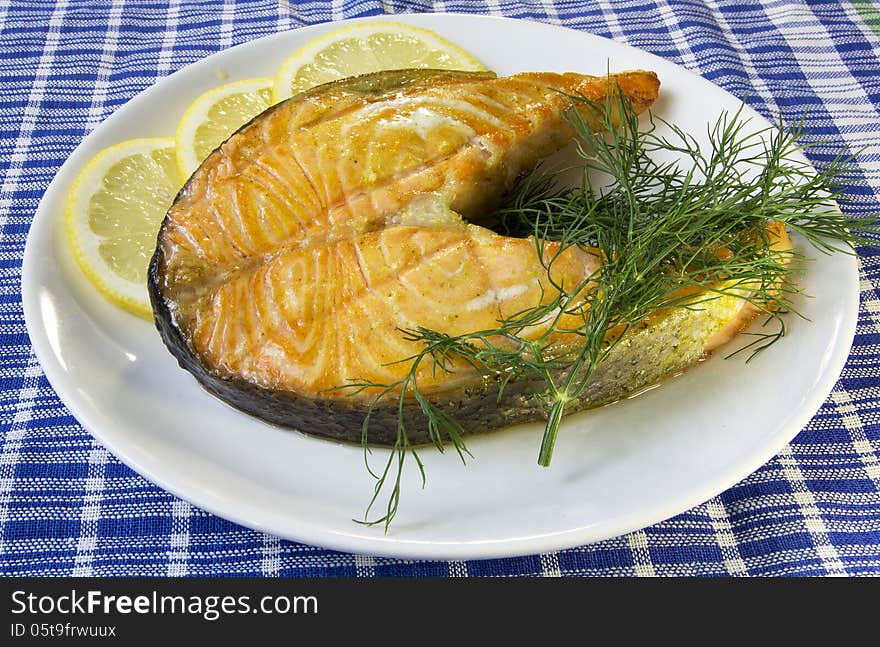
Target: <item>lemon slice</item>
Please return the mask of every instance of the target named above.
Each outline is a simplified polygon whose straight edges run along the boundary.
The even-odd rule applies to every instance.
[[[148,265],[156,245],[157,234],[166,211],[171,205],[180,185],[173,138],[131,139],[104,150],[88,162],[75,181],[66,202],[66,227],[73,254],[84,273],[105,297],[129,311],[147,318],[153,317],[146,286]]]
[[[345,77],[391,69],[426,68],[478,71],[486,70],[478,60],[466,51],[430,30],[398,22],[380,21],[351,25],[337,29],[314,40],[296,52],[283,63],[275,76],[273,88],[273,100],[278,102],[312,87]]]
[[[178,167],[182,182],[188,179],[206,157],[239,128],[271,105],[272,78],[257,78],[228,83],[203,93],[186,110],[178,123],[175,137]]]

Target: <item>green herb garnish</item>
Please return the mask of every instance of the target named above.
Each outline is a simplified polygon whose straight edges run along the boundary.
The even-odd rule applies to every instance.
[[[710,150],[702,151],[695,138],[675,126],[653,117],[643,131],[626,98],[618,91],[600,105],[574,95],[564,117],[577,133],[578,153],[584,164],[581,185],[573,189],[559,188],[556,175],[540,167],[520,178],[496,216],[503,234],[520,237],[533,236],[547,274],[565,251],[575,245],[601,259],[601,267],[579,285],[553,285],[560,293],[553,299],[498,322],[497,327],[454,336],[422,328],[400,331],[406,340],[423,344],[419,353],[402,361],[410,366],[404,378],[388,385],[356,380],[342,387],[356,393],[378,388],[369,411],[387,396],[398,397],[397,440],[382,470],[374,473],[369,464],[369,413],[363,421],[362,436],[367,468],[377,481],[363,523],[389,525],[398,510],[403,468],[408,454],[416,463],[425,484],[425,470],[404,423],[404,396],[414,399],[424,416],[429,435],[438,451],[450,441],[463,461],[469,456],[458,421],[419,390],[418,370],[447,371],[463,361],[484,374],[497,375],[502,389],[513,379],[533,385],[531,395],[546,412],[547,418],[537,463],[550,465],[562,418],[577,405],[593,374],[627,332],[658,312],[672,308],[695,308],[724,295],[747,300],[777,326],[744,347],[755,354],[785,334],[784,315],[796,310],[790,298],[799,291],[793,279],[801,253],[773,247],[772,223],[782,223],[822,253],[855,253],[856,244],[875,245],[880,226],[876,217],[846,217],[836,207],[850,173],[852,158],[839,156],[818,173],[797,155],[804,133],[802,121],[787,129],[782,122],[759,132],[749,132],[741,111],[722,114],[709,131]],[[370,510],[387,487],[391,487],[384,515],[370,520]],[[553,336],[561,333],[581,337],[582,343],[561,351]],[[591,171],[611,179],[602,188],[591,184]],[[534,332],[536,325],[546,330],[536,338],[525,338],[524,331]],[[673,153],[679,161],[659,162],[659,156]],[[664,123],[672,134],[660,136],[657,123]],[[547,240],[560,243],[548,254]],[[571,327],[572,314],[579,325]]]

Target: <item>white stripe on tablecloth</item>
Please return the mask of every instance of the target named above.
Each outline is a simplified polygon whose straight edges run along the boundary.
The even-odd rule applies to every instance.
[[[548,18],[550,22],[558,25],[562,23],[560,16],[553,0],[543,0],[542,3]]]
[[[867,276],[864,265],[864,260],[860,257],[858,260],[859,266],[861,302],[861,306],[869,315],[868,319],[874,319],[867,325],[873,328],[873,332],[880,334],[880,299],[877,298],[878,293]],[[872,354],[880,354],[880,348],[872,347],[865,347],[864,349]]]
[[[12,150],[9,166],[0,185],[0,200],[5,205],[0,213],[0,241],[3,237],[8,216],[5,206],[10,203],[11,197],[17,189],[27,152],[35,129],[42,101],[47,88],[49,75],[54,63],[56,50],[60,37],[60,28],[68,2],[64,0],[59,0],[49,20],[46,41],[38,63],[33,84],[22,115],[19,133]]]
[[[6,24],[5,23],[8,12],[12,2],[4,2],[0,4],[0,27]]]
[[[170,548],[167,554],[167,577],[184,576],[188,574],[189,546],[190,539],[189,522],[192,512],[192,505],[180,499],[173,499],[171,512],[172,524],[170,540]]]
[[[331,17],[334,21],[336,20],[340,20],[344,18],[344,0],[332,0],[331,5]]]
[[[375,559],[371,556],[367,555],[355,554],[355,568],[357,577],[365,577],[367,578],[375,576]]]
[[[714,531],[717,542],[721,552],[724,565],[730,575],[744,576],[748,574],[746,566],[740,554],[724,504],[719,496],[704,504]]]
[[[740,62],[751,82],[752,87],[756,90],[772,112],[778,114],[779,108],[771,91],[758,72],[749,55],[736,36],[726,18],[718,6],[716,0],[711,0],[705,4],[711,11],[716,22],[721,29],[727,41],[735,51]]]
[[[35,355],[31,352],[28,357],[23,377],[22,386],[18,391],[12,423],[5,435],[0,456],[0,556],[6,554],[5,528],[9,517],[9,506],[11,494],[14,490],[15,478],[23,439],[26,432],[28,423],[32,418],[32,411],[38,392],[38,384],[41,373],[40,367]]]
[[[292,27],[307,23],[306,19],[303,19],[299,12],[299,5],[291,3],[289,0],[279,0],[279,13],[286,17],[286,29],[291,29]],[[291,19],[292,19],[296,24],[291,23]]]
[[[468,567],[466,561],[452,561],[448,563],[448,573],[450,577],[468,577]]]
[[[285,0],[279,0],[277,9],[278,11],[278,17],[277,28],[279,32],[288,31],[291,27],[291,11],[289,3]]]
[[[790,445],[786,446],[778,455],[779,462],[782,467],[783,474],[791,486],[793,497],[804,519],[805,526],[814,543],[816,552],[828,574],[833,575],[846,575],[845,569],[838,553],[828,535],[828,531],[817,505],[816,499],[808,487],[797,461],[794,457]]]
[[[682,29],[675,13],[665,0],[658,0],[655,4],[659,13],[676,48],[680,52],[682,65],[690,70],[699,72],[700,67],[698,61],[691,48],[688,42],[688,38]]]
[[[634,575],[644,577],[654,577],[657,575],[652,561],[650,555],[647,536],[643,529],[627,535],[627,540],[633,559]]]
[[[179,21],[180,9],[180,4],[179,0],[170,0],[167,12],[165,27],[161,46],[157,63],[157,78],[161,78],[170,72],[172,65],[177,34],[177,25]]]
[[[486,0],[486,6],[490,14],[495,15],[504,15],[501,9],[500,4],[497,0]]]
[[[229,47],[233,41],[233,32],[236,5],[234,0],[224,0],[223,7],[221,11],[221,25],[218,39],[219,47],[221,51]]]
[[[262,555],[261,562],[261,573],[265,576],[272,577],[276,577],[280,575],[281,565],[281,540],[277,537],[267,534],[263,534],[261,551]]]
[[[80,513],[80,531],[77,543],[73,569],[71,575],[75,577],[90,577],[93,573],[93,560],[99,534],[98,526],[101,516],[101,502],[105,485],[105,476],[106,466],[110,458],[109,452],[92,440],[92,447],[88,456],[88,469],[82,507]]]
[[[116,0],[111,5],[107,22],[107,30],[105,34],[102,51],[98,63],[97,74],[92,95],[92,102],[88,109],[85,128],[89,133],[100,124],[103,119],[103,110],[109,86],[110,75],[113,69],[119,37],[122,16],[124,5],[124,0]]]
[[[851,395],[845,390],[841,389],[831,392],[831,400],[840,416],[843,424],[852,439],[853,447],[864,467],[866,475],[880,491],[880,462],[878,456],[866,434],[858,408],[853,402]]]
[[[613,7],[609,0],[597,0],[603,15],[604,19],[614,40],[621,42],[627,42],[627,37],[622,29]]]
[[[544,553],[540,555],[541,573],[542,577],[561,577],[561,570],[558,557],[558,553],[554,552],[549,553]]]

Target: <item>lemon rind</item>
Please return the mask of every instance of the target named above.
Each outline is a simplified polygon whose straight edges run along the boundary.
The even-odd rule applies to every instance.
[[[87,219],[76,216],[85,210],[81,205],[88,200],[113,164],[130,155],[147,153],[164,148],[174,150],[174,139],[169,137],[155,137],[126,140],[104,149],[88,161],[72,183],[65,209],[65,226],[73,257],[83,273],[106,299],[127,311],[146,319],[152,319],[152,309],[149,302],[145,283],[141,298],[130,293],[137,285],[120,277],[102,261],[97,253],[97,245],[85,244],[90,237],[99,242],[98,236],[84,236],[83,228],[87,226]],[[84,187],[86,181],[92,181],[93,187]],[[95,265],[102,266],[104,271],[99,271]]]

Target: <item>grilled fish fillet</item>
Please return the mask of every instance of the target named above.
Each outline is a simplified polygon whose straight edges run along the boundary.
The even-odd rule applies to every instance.
[[[554,284],[575,285],[596,270],[596,257],[583,250],[569,248],[553,266],[554,282],[549,281],[533,240],[504,237],[480,225],[518,175],[565,145],[574,135],[559,111],[570,103],[565,93],[602,101],[611,86],[618,86],[639,113],[655,101],[660,83],[652,72],[632,71],[601,78],[577,74],[527,73],[499,79],[488,73],[411,70],[366,75],[324,85],[274,106],[235,133],[203,163],[179,194],[163,222],[149,273],[149,289],[158,328],[167,347],[206,389],[236,407],[268,421],[325,437],[360,442],[363,418],[378,388],[353,394],[333,389],[354,380],[389,385],[410,371],[405,361],[421,348],[403,338],[399,329],[422,327],[453,335],[497,327],[497,320],[555,297]],[[690,365],[735,333],[753,315],[740,299],[724,297],[699,310],[662,313],[638,330],[631,332],[597,372],[577,408],[593,406],[617,399]],[[470,433],[540,417],[542,410],[530,396],[529,385],[507,384],[499,401],[497,380],[463,365],[448,373],[425,366],[418,376],[419,389],[448,408]],[[369,443],[393,445],[397,436],[397,401],[387,396],[372,413]],[[405,400],[404,417],[414,443],[428,441],[417,404]]]

